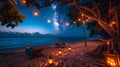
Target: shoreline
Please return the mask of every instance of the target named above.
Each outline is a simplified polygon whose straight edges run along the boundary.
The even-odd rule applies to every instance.
[[[21,51],[25,51],[26,47],[17,47],[19,48],[14,48],[4,49],[0,49],[0,55],[12,53],[20,52]],[[56,45],[54,44],[50,44],[48,45],[38,45],[36,46],[37,45],[31,47],[35,48],[33,49],[44,47],[52,47]],[[82,42],[78,42],[68,43],[65,45],[69,46],[73,44],[82,43],[84,43],[84,41],[80,41]],[[89,40],[86,42],[98,42],[100,41],[94,40]]]
[[[9,63],[11,65],[13,65],[13,67],[17,66],[18,67],[29,67],[30,64],[31,66],[34,65],[33,67],[34,67],[38,64],[40,65],[42,63],[46,64],[46,60],[51,56],[53,57],[55,61],[61,63],[61,61],[65,62],[70,67],[75,64],[73,63],[68,63],[70,62],[74,62],[77,64],[75,65],[80,65],[85,62],[89,64],[90,65],[92,65],[95,61],[97,59],[94,59],[89,57],[85,57],[84,54],[89,51],[97,47],[102,44],[101,42],[97,41],[87,41],[88,46],[86,47],[84,46],[84,42],[80,42],[70,43],[66,44],[67,47],[63,48],[56,48],[55,45],[43,46],[37,46],[33,48],[36,49],[40,49],[41,47],[45,48],[42,50],[42,55],[43,53],[44,57],[37,57],[33,59],[30,59],[26,54],[25,50],[23,49],[21,50],[17,50],[12,53],[11,53],[4,55],[0,55],[0,61],[3,63],[0,63],[0,67],[9,67]],[[60,56],[59,57],[58,51],[60,50],[64,53]],[[72,49],[72,51],[68,51],[68,47],[71,47]],[[44,66],[38,66],[41,67],[46,67]],[[86,58],[86,60],[83,59]],[[64,60],[67,59],[66,61]],[[79,60],[79,64],[78,62]],[[94,67],[93,65],[92,67]],[[39,54],[39,51],[38,52]]]

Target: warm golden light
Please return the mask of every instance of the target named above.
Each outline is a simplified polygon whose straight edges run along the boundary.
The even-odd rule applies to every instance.
[[[112,24],[109,24],[110,27],[112,27]]]
[[[86,19],[86,22],[88,22],[88,19]]]
[[[115,64],[115,60],[111,58],[107,58],[107,63],[112,66],[113,66],[117,65]]]
[[[34,16],[38,16],[39,15],[37,11],[34,11]]]
[[[53,63],[53,59],[51,57],[48,59],[48,63],[51,64]]]
[[[52,20],[48,19],[47,22],[50,23],[51,21]]]
[[[79,21],[81,21],[80,17],[78,20]]]
[[[75,24],[76,24],[76,21],[72,22]]]
[[[112,21],[113,26],[115,24],[117,23],[114,21]]]
[[[92,18],[88,17],[89,20]]]
[[[62,53],[61,49],[60,51],[59,49],[58,54],[61,55]]]
[[[64,24],[67,26],[69,26],[69,23]]]
[[[111,44],[110,43],[110,41],[107,41],[107,45]]]
[[[29,46],[25,47],[28,49],[31,47]]]
[[[72,49],[73,48],[69,47],[68,50],[71,51]]]
[[[84,15],[82,12],[81,16],[83,17]]]
[[[85,24],[85,21],[83,21],[83,24]]]
[[[24,4],[27,2],[24,0],[20,1]]]

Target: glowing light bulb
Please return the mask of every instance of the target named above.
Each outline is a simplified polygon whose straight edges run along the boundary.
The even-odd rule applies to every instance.
[[[110,43],[110,41],[107,41],[107,45],[111,44]]]
[[[69,26],[69,23],[64,24],[67,26]]]
[[[26,2],[25,0],[21,0],[21,1],[24,5]]]
[[[83,21],[83,25],[84,24],[87,22]]]
[[[112,24],[116,24],[116,22],[114,21],[112,21]]]
[[[38,16],[39,14],[36,10],[34,13],[34,16]]]
[[[72,22],[75,24],[76,24],[76,21]]]
[[[82,12],[81,16],[83,17],[84,15]]]
[[[68,50],[71,51],[72,49],[73,48],[69,47]]]
[[[88,19],[86,19],[86,22],[88,22]]]
[[[47,22],[50,23],[51,21],[52,20],[48,19]]]
[[[92,18],[88,17],[89,20]]]
[[[81,21],[80,17],[78,20],[79,21]]]

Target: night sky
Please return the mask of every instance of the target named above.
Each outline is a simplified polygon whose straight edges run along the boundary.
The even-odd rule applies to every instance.
[[[14,28],[15,29],[9,28],[4,27],[6,26],[0,26],[0,31],[10,32],[8,31],[14,32],[18,32],[22,33],[26,32],[29,33],[33,33],[38,32],[42,34],[56,34],[66,36],[78,36],[83,37],[83,31],[82,26],[78,27],[76,25],[72,25],[66,26],[66,23],[70,23],[72,21],[67,17],[68,9],[69,11],[69,6],[61,6],[57,3],[55,3],[48,7],[42,8],[39,10],[37,10],[34,6],[29,8],[27,8],[24,6],[18,1],[16,2],[16,6],[18,6],[21,14],[24,14],[26,17],[23,21],[22,23],[18,24],[19,25]],[[34,15],[34,11],[35,12],[37,11],[39,15],[37,16]],[[89,36],[89,32],[87,30],[87,36]]]

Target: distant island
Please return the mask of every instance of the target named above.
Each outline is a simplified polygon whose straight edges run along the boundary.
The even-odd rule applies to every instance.
[[[55,34],[42,34],[38,32],[33,33],[29,33],[25,32],[26,33],[14,32],[1,32],[0,30],[0,38],[32,38],[30,37],[34,38],[47,37],[53,37],[66,38],[82,38],[84,37],[74,36],[67,36],[69,35],[65,36],[67,35],[62,36],[60,33],[58,37],[58,33],[57,35]]]

